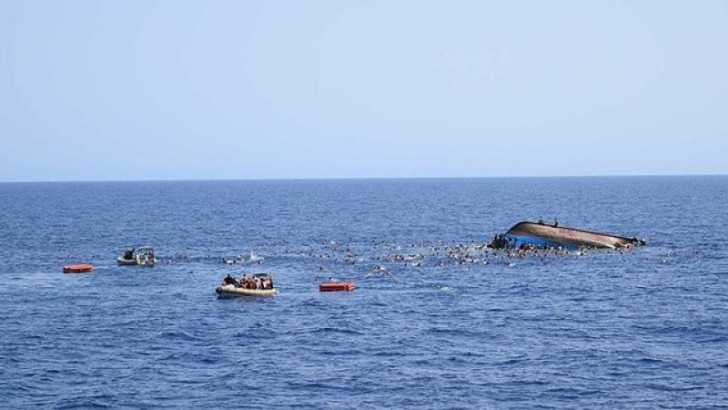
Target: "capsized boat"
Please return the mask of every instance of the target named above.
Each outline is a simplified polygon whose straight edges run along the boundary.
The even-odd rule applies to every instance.
[[[572,250],[584,247],[603,249],[615,249],[635,246],[646,245],[646,240],[635,237],[625,237],[611,234],[560,226],[555,222],[552,226],[541,221],[537,222],[523,221],[516,224],[505,233],[496,235],[490,245],[493,248],[519,248],[525,246],[548,247],[561,247]]]
[[[273,296],[278,294],[278,289],[274,288],[272,276],[268,273],[255,273],[250,277],[244,276],[239,280],[235,279],[229,274],[215,290],[219,297],[234,296]]]

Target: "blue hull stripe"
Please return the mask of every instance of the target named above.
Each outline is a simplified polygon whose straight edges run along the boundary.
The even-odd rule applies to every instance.
[[[543,238],[510,234],[506,234],[505,236],[507,240],[513,244],[517,249],[523,245],[532,245],[538,247],[562,247],[571,250],[577,250],[578,246],[572,244],[545,239]]]

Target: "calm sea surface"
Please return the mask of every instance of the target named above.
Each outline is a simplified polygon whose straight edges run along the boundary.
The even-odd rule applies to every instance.
[[[728,399],[728,177],[682,177],[281,181],[77,183],[0,183],[0,408],[480,408],[727,408]],[[565,225],[647,238],[651,245],[628,253],[592,252],[582,256],[530,256],[524,260],[482,250],[482,245],[520,220],[542,218]],[[218,299],[213,290],[227,272],[236,274],[271,271],[281,295],[273,298]],[[115,259],[126,245],[154,245],[161,263],[152,268],[116,266]],[[332,276],[356,281],[358,288],[350,293],[320,294],[315,281]],[[62,274],[61,265],[79,262],[94,263],[96,272],[77,275]],[[377,264],[390,274],[372,271]]]

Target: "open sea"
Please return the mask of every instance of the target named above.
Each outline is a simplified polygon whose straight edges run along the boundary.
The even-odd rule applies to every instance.
[[[53,183],[0,183],[0,408],[137,408],[458,409],[728,408],[728,176],[444,179]],[[647,238],[649,245],[628,252],[600,251],[566,255],[544,254],[520,259],[482,246],[517,222],[541,218],[567,226]],[[225,275],[270,271],[280,292],[277,297],[218,299],[213,290]],[[154,245],[160,262],[153,268],[117,266],[116,259],[127,245]],[[316,281],[331,277],[356,281],[354,292],[319,293]],[[63,274],[62,265],[83,262],[95,265],[93,274]]]

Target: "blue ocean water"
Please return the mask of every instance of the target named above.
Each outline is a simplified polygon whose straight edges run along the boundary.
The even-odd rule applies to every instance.
[[[0,402],[4,408],[479,408],[726,408],[728,404],[728,255],[728,176],[700,177],[527,178],[482,179],[53,183],[0,183]],[[609,252],[512,258],[481,247],[520,220],[542,218],[565,225],[647,238],[651,245],[625,253]],[[213,291],[224,275],[271,271],[281,294],[273,298],[218,299]],[[160,263],[152,268],[116,266],[115,259],[127,245],[154,244]],[[356,291],[320,294],[315,281],[332,276],[356,281]],[[74,275],[60,273],[62,265],[78,262],[94,263],[95,273]],[[388,274],[372,271],[377,265],[387,269]]]

